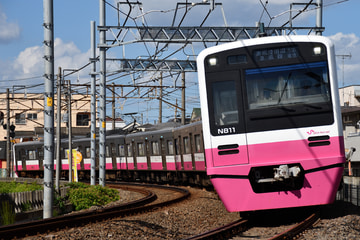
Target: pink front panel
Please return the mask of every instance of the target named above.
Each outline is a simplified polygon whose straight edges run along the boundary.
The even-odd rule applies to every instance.
[[[323,171],[319,171],[311,173],[305,175],[304,187],[302,189],[294,191],[288,191],[265,193],[261,193],[257,194],[253,192],[250,183],[248,179],[214,178],[211,181],[219,195],[227,210],[231,212],[240,211],[248,211],[266,209],[270,209],[296,207],[310,205],[315,205],[328,204],[333,202],[342,176],[343,168],[339,167],[337,168],[333,168]]]
[[[343,161],[343,159],[338,159],[339,156],[344,156],[344,142],[342,137],[333,137],[329,139],[331,145],[309,147],[309,141],[307,140],[290,141],[261,144],[248,145],[250,164],[257,165],[267,165],[276,164],[276,165],[301,162],[301,164],[305,170],[338,163]]]
[[[222,166],[240,164],[247,164],[248,162],[248,158],[247,147],[245,146],[239,146],[238,148],[222,150],[220,150],[216,148],[212,149],[213,161],[212,165],[217,166]],[[222,153],[226,153],[227,150],[238,150],[239,152],[235,154],[229,154],[219,155]]]
[[[344,145],[343,137],[333,137],[329,139],[330,145],[311,147],[308,146],[308,140],[289,141],[258,144],[249,145],[248,148],[249,164],[243,164],[243,160],[237,157],[237,155],[228,155],[229,159],[232,156],[232,160],[226,161],[224,163],[224,167],[220,167],[222,157],[217,154],[214,149],[206,149],[205,152],[207,164],[207,174],[210,175],[216,174],[235,175],[248,175],[251,167],[271,165],[277,165],[295,163],[301,163],[302,167],[306,170],[344,162]],[[214,161],[218,163],[218,168],[213,165]],[[232,167],[227,165],[229,161],[233,163]]]

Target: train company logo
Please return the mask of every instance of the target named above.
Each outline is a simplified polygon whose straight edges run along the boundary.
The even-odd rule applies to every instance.
[[[316,131],[312,129],[306,133],[309,135],[324,134],[328,134],[331,132],[329,131]]]

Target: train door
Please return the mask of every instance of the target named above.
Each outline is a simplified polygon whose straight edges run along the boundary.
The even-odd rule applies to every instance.
[[[19,160],[21,161],[18,161],[18,167],[19,169],[17,170],[27,170],[26,166],[26,162],[27,156],[26,158],[26,153],[25,149],[21,148],[19,152]]]
[[[127,148],[127,158],[126,156],[127,162],[127,168],[130,170],[137,169],[136,160],[134,156],[133,144],[134,146],[133,142],[129,142],[131,143],[126,144]]]
[[[181,152],[181,138],[179,137],[180,138],[176,138],[174,139],[175,147],[175,162],[176,170],[182,170],[183,168]]]
[[[147,149],[146,142],[136,142],[136,157],[137,169],[145,170],[148,169],[147,164],[147,153],[146,155]]]
[[[44,155],[42,147],[38,148],[37,147],[36,153],[37,151],[37,156],[39,163],[39,170],[43,170],[43,165]]]
[[[212,161],[209,166],[216,167],[243,164],[247,164],[248,162],[247,137],[245,133],[244,109],[242,89],[240,81],[240,71],[229,71],[225,72],[206,73],[207,83],[208,105],[209,112],[210,136],[206,151],[207,155],[210,154],[207,161]]]
[[[167,156],[165,142],[164,138],[160,138],[160,143],[159,145],[161,158],[162,164],[162,169],[166,169],[166,154]]]
[[[182,143],[182,154],[184,170],[193,170],[193,163],[191,147],[191,135],[186,135],[182,137],[183,142]]]
[[[118,146],[119,156],[119,162],[117,164],[118,169],[124,170],[128,169],[127,168],[125,153],[125,146],[123,144],[119,144]]]
[[[200,134],[194,134],[194,150],[195,168],[197,170],[205,170],[205,161],[203,149],[202,138]]]
[[[112,167],[112,169],[116,169],[117,167],[116,157],[117,155],[116,147],[114,143],[111,143],[110,145],[111,151]]]
[[[151,149],[151,145],[150,147],[151,142],[146,139],[145,140],[145,151],[147,163],[147,169],[149,169],[150,171],[151,167],[151,158],[152,154]]]
[[[166,141],[166,169],[169,170],[176,170],[176,159],[174,143],[173,139],[170,139]]]

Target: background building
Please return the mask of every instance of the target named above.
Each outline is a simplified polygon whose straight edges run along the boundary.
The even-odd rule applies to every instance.
[[[6,93],[0,93],[0,117],[2,117],[0,129],[0,141],[5,140],[7,135],[6,127],[8,112],[10,117],[10,125],[15,126],[15,142],[30,140],[39,140],[43,137],[44,119],[44,97],[43,93],[22,93],[10,94],[8,98]],[[71,123],[73,136],[85,136],[90,133],[90,123],[91,118],[90,111],[90,107],[91,95],[73,94],[71,97]],[[67,136],[69,123],[68,103],[65,95],[61,102],[61,115],[59,116],[61,119],[61,130],[62,136]],[[125,125],[124,121],[120,118],[115,118],[115,128],[120,128]],[[57,99],[55,95],[54,102],[54,115],[55,121],[54,125],[56,130],[57,110]],[[112,129],[112,118],[107,118],[107,129]],[[9,102],[9,111],[6,107]]]

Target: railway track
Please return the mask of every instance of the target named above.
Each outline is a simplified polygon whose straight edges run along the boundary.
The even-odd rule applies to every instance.
[[[209,231],[186,239],[187,240],[194,240],[215,239],[231,239],[231,237],[247,230],[252,227],[254,219],[250,220],[244,219],[240,219],[238,220],[218,228]],[[303,232],[307,229],[314,225],[319,219],[319,212],[313,213],[303,221],[294,225],[290,228],[271,238],[268,239],[273,240],[279,240],[294,239],[298,238],[301,234]],[[237,239],[236,237],[232,239]]]
[[[94,210],[90,210],[82,212],[74,213],[57,217],[29,222],[16,224],[0,227],[0,239],[8,239],[26,237],[48,232],[77,226],[81,226],[93,222],[98,222],[116,217],[120,217],[138,214],[175,203],[185,199],[190,195],[189,191],[180,188],[165,186],[134,184],[112,183],[107,186],[109,187],[138,192],[144,195],[144,197],[140,199],[124,204]],[[152,191],[148,190],[148,188],[160,189],[167,190],[166,198],[161,199]],[[169,197],[169,192],[174,192],[173,197]]]

